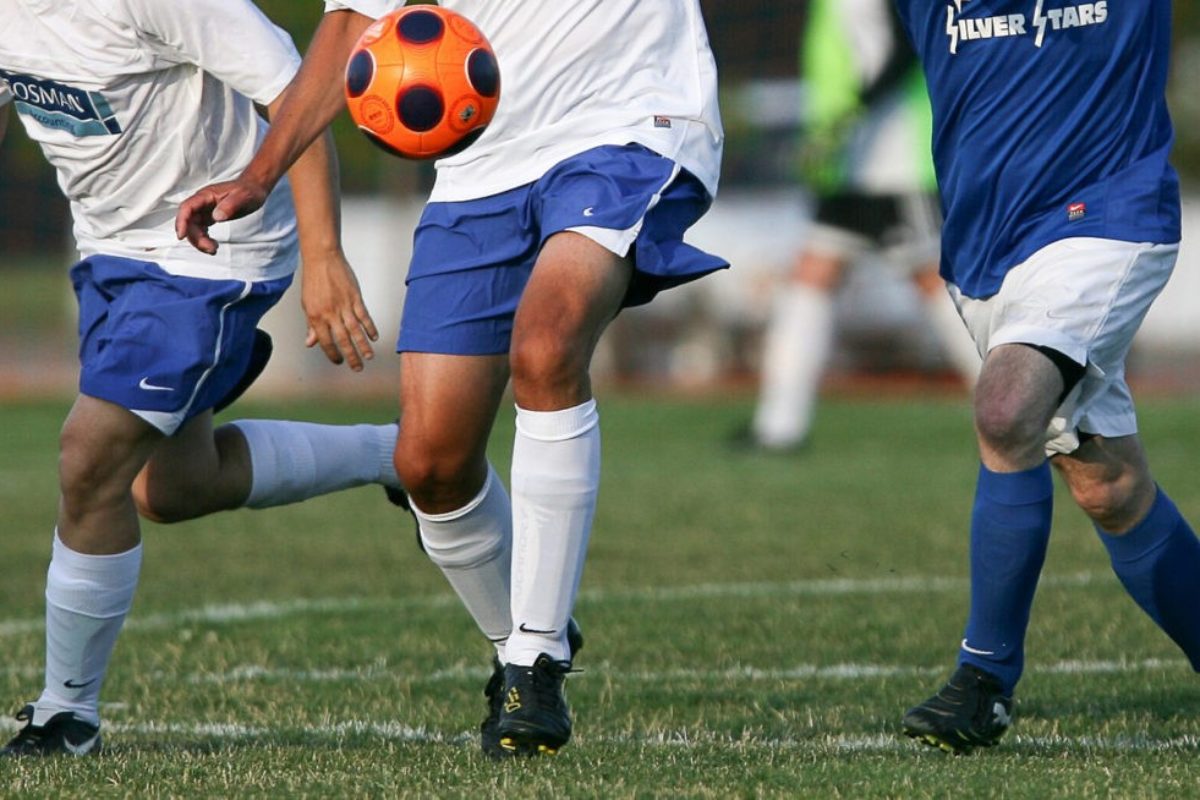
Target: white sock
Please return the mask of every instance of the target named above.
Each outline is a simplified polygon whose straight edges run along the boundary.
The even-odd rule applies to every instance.
[[[982,361],[976,346],[956,308],[953,301],[947,293],[937,292],[926,297],[925,302],[930,323],[942,344],[944,352],[969,389],[973,389],[982,365]]]
[[[516,433],[512,463],[513,549],[512,582],[512,632],[507,649],[508,662],[530,666],[542,652],[559,661],[571,660],[565,635],[582,575],[599,485],[600,463],[599,419],[594,399],[562,411],[538,412],[517,408]]]
[[[88,555],[72,551],[62,543],[55,532],[52,559],[47,573],[46,604],[46,652],[45,689],[35,705],[33,724],[42,725],[57,712],[68,711],[93,724],[99,724],[98,698],[114,645],[130,607],[138,580],[142,557],[141,543],[127,552],[111,555]]]
[[[288,504],[339,490],[374,483],[396,487],[400,485],[393,462],[397,425],[327,425],[281,420],[239,420],[232,423],[243,435],[249,447],[252,471],[252,485],[245,507],[260,509]]]
[[[510,500],[502,482],[489,463],[487,480],[478,496],[460,510],[432,516],[423,512],[412,503],[412,511],[417,518],[423,544],[429,557],[442,571],[483,633],[495,646],[501,662],[505,662],[505,646],[511,629],[510,586],[512,544],[512,516]]]
[[[808,435],[815,411],[815,404],[822,376],[832,347],[834,320],[834,301],[829,293],[801,284],[791,283],[776,299],[765,337],[759,399],[753,423],[753,431],[759,442],[767,446],[784,447],[798,444]]]

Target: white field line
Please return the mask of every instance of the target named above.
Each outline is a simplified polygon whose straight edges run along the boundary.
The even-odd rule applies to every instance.
[[[822,579],[785,582],[708,583],[686,586],[588,590],[580,593],[579,600],[583,604],[636,601],[671,602],[732,597],[814,596],[900,594],[964,591],[970,586],[966,578],[929,576],[864,579]],[[177,611],[143,615],[133,613],[125,624],[125,630],[163,630],[190,624],[216,625],[360,611],[377,611],[455,607],[459,602],[453,594],[440,594],[396,599],[355,597],[304,599],[209,605]],[[1044,588],[1074,588],[1085,587],[1111,579],[1109,573],[1083,573],[1043,576],[1039,584]],[[0,620],[0,639],[44,631],[44,618]]]
[[[105,733],[137,737],[170,737],[237,742],[261,740],[265,744],[296,737],[326,739],[336,743],[347,739],[364,737],[393,742],[476,747],[477,734],[473,732],[443,732],[391,722],[352,720],[335,723],[299,727],[273,728],[232,723],[175,723],[155,722],[133,723],[105,723]],[[575,747],[585,747],[591,744],[688,749],[706,746],[727,747],[738,751],[785,750],[812,753],[880,753],[923,752],[924,748],[896,735],[836,735],[810,738],[758,736],[733,736],[702,730],[678,730],[636,735],[590,735],[583,733],[575,737]],[[1024,748],[1124,753],[1151,752],[1174,752],[1193,753],[1200,748],[1200,737],[1191,735],[1159,739],[1144,735],[1119,735],[1110,737],[1030,736],[1015,734],[1005,739],[1005,749]],[[15,720],[0,721],[0,729],[10,733],[20,726]]]
[[[912,665],[849,663],[828,665],[802,664],[784,668],[733,667],[721,670],[675,669],[660,671],[621,671],[608,662],[586,666],[582,673],[600,676],[616,682],[665,684],[694,682],[709,683],[730,683],[812,680],[853,681],[941,675],[946,666],[927,667]],[[402,681],[414,685],[482,682],[490,676],[490,668],[461,665],[431,672],[407,676],[383,663],[359,667],[334,667],[302,670],[274,668],[255,664],[241,665],[222,672],[196,672],[184,675],[162,670],[142,675],[141,681],[160,684],[216,685],[220,686],[259,681],[304,684]],[[1190,668],[1186,659],[1144,659],[1140,660],[1069,660],[1046,664],[1030,664],[1025,671],[1030,674],[1069,675],[1122,674],[1183,670]],[[42,676],[41,666],[23,665],[0,668],[0,676],[28,680]]]
[[[661,671],[624,671],[607,662],[585,666],[578,678],[584,680],[593,675],[620,683],[678,684],[682,683],[727,684],[810,680],[855,681],[941,675],[948,669],[945,665],[932,667],[861,663],[848,663],[828,665],[802,664],[784,668],[733,667],[720,670],[708,670],[680,668]],[[382,663],[367,666],[321,668],[304,670],[275,668],[259,665],[241,665],[222,672],[196,672],[185,675],[164,671],[143,674],[139,680],[149,683],[175,685],[229,685],[259,681],[303,684],[389,682],[402,682],[412,685],[452,683],[482,683],[492,672],[486,667],[461,666],[408,676]],[[1093,661],[1074,660],[1028,665],[1027,674],[1068,675],[1125,674],[1188,670],[1189,663],[1183,658],[1128,661],[1097,660]],[[0,676],[29,680],[40,677],[43,671],[38,665],[8,667],[0,670]]]

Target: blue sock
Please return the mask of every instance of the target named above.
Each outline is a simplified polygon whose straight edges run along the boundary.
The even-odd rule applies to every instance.
[[[1143,610],[1180,646],[1196,671],[1200,671],[1200,542],[1168,496],[1160,488],[1149,514],[1125,535],[1110,535],[1096,525],[1096,529],[1109,552],[1113,569],[1128,592]]]
[[[994,473],[981,464],[972,516],[970,549],[971,595],[970,613],[959,655],[959,664],[973,664],[998,678],[1009,696],[1024,670],[1024,640],[1037,583],[1044,561],[1050,533],[1053,504],[1053,482],[1048,461],[1035,468],[1017,473]]]

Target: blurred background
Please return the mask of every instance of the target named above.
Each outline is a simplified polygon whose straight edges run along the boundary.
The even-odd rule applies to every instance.
[[[597,360],[598,378],[615,385],[696,390],[748,390],[754,383],[771,295],[804,243],[810,199],[798,176],[797,155],[805,87],[799,76],[797,53],[807,3],[802,0],[702,0],[722,82],[722,108],[727,134],[721,196],[689,239],[731,261],[734,269],[664,295],[651,306],[623,313],[609,332]],[[328,365],[319,353],[303,350],[304,325],[296,291],[268,316],[267,326],[276,338],[276,356],[255,392],[259,397],[354,392],[392,394],[398,360],[389,357],[395,337],[413,225],[432,179],[432,165],[396,160],[373,148],[342,116],[336,127],[342,173],[345,243],[381,332],[380,356],[362,376]],[[74,259],[67,208],[51,170],[14,120],[0,152],[0,399],[71,392],[75,386],[74,307],[65,272]],[[1177,0],[1171,101],[1178,135],[1175,163],[1185,177],[1185,242],[1178,270],[1146,322],[1130,360],[1132,379],[1166,390],[1200,390],[1200,318],[1192,301],[1200,292],[1200,122],[1200,3]],[[838,298],[837,342],[825,388],[917,385],[922,389],[958,391],[962,388],[926,325],[913,289],[877,264],[854,271]],[[264,11],[292,34],[302,52],[320,15],[320,2],[257,0]]]

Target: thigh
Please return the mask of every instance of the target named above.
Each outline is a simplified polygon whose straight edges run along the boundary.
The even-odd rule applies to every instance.
[[[574,232],[563,232],[549,238],[542,249],[516,313],[513,350],[517,350],[532,337],[546,337],[555,342],[574,342],[589,353],[606,326],[620,309],[634,269],[629,259],[619,256],[585,236]]]
[[[507,383],[508,369],[506,356],[464,356],[428,353],[404,352],[401,357],[400,405],[401,413],[398,443],[398,464],[424,464],[428,470],[454,473],[466,470],[481,482],[486,470],[485,464],[486,448],[498,407]]]

